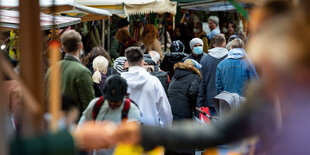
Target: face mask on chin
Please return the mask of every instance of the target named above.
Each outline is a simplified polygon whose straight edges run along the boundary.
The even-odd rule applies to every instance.
[[[201,46],[197,46],[199,47],[194,47],[193,49],[193,53],[196,55],[201,55],[203,52],[203,47]]]
[[[201,31],[199,29],[195,28],[193,30],[194,33],[199,33]]]

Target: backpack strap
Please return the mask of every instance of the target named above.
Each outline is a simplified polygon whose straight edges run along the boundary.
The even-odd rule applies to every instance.
[[[159,67],[156,65],[154,65],[154,72],[158,72],[159,71]]]
[[[100,110],[100,109],[104,102],[104,98],[102,95],[99,99],[98,101],[97,99],[97,103],[96,101],[95,105],[92,110],[92,116],[93,120],[96,120],[96,118]]]
[[[122,120],[125,119],[129,118],[128,117],[128,112],[130,108],[131,99],[127,97],[125,100],[124,106],[122,110],[122,117],[121,115]]]

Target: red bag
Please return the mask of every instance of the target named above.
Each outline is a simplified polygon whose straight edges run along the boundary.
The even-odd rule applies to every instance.
[[[199,119],[205,123],[207,123],[205,124],[211,123],[211,117],[209,116],[211,116],[209,112],[209,108],[207,107],[201,107],[199,108],[207,114],[205,115],[201,113],[199,115]]]

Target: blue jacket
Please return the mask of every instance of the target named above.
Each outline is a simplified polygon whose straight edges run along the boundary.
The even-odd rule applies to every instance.
[[[259,79],[253,63],[250,61],[246,54],[244,50],[239,48],[235,48],[235,49],[230,50],[228,54],[228,57],[224,60],[217,66],[216,77],[216,84],[217,92],[218,94],[222,92],[223,91],[227,91],[231,93],[237,93],[241,96],[244,96],[244,92],[245,86],[249,80],[255,79]]]

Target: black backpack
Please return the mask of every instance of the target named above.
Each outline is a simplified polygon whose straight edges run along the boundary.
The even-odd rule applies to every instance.
[[[153,69],[150,67],[146,69],[149,71],[151,71],[150,74],[158,78],[160,81],[167,95],[168,85],[169,87],[170,78],[167,72],[163,71],[159,71],[159,67],[158,66],[154,66],[154,72]]]

